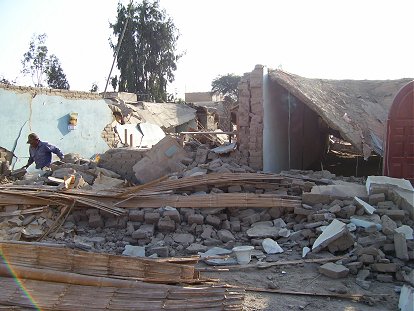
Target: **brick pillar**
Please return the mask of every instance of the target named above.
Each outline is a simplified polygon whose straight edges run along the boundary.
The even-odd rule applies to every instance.
[[[243,156],[247,160],[247,164],[254,169],[259,170],[263,170],[263,67],[262,65],[256,65],[254,70],[250,73],[246,73],[242,78],[238,86],[239,92],[238,128],[239,133],[238,137],[240,151]]]

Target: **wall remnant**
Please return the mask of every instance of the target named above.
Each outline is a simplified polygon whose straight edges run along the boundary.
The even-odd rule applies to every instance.
[[[263,168],[263,92],[263,65],[256,65],[255,69],[250,73],[246,73],[242,78],[238,88],[239,90],[239,101],[238,120],[237,124],[238,128],[238,136],[239,148],[245,159],[243,164],[247,165],[254,169],[259,170]]]

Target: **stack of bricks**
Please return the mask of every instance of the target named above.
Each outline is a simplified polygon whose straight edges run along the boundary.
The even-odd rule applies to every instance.
[[[114,130],[112,124],[107,124],[101,134],[101,136],[110,148],[115,148],[117,147],[119,142],[120,142],[119,136]]]
[[[263,65],[256,65],[255,69],[250,73],[245,74],[242,78],[238,86],[239,92],[238,128],[238,138],[240,151],[245,159],[243,164],[249,165],[252,169],[261,170],[263,167]]]
[[[98,166],[103,168],[108,169],[120,175],[122,179],[124,179],[134,183],[138,183],[137,182],[133,168],[134,165],[143,158],[146,152],[145,150],[121,148],[111,149],[102,154],[99,161]]]

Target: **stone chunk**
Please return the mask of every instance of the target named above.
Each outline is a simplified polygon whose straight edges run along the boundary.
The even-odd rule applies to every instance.
[[[328,244],[328,248],[329,252],[334,253],[338,251],[344,251],[353,246],[354,245],[354,241],[353,236],[348,232],[350,231],[346,230],[346,233],[337,239]]]
[[[188,233],[177,233],[173,234],[173,240],[177,243],[187,245],[189,245],[194,242],[195,239],[193,235]]]
[[[369,204],[373,205],[377,205],[380,202],[384,202],[385,200],[385,194],[383,193],[379,193],[377,194],[373,194],[369,195],[369,201],[368,199]]]
[[[156,224],[160,219],[160,213],[156,212],[146,212],[144,216],[145,222],[148,224]]]
[[[254,213],[254,214],[244,217],[242,219],[243,222],[249,224],[247,225],[251,225],[252,224],[260,221],[260,215],[258,213]]]
[[[187,220],[189,225],[195,224],[202,225],[204,222],[204,216],[200,214],[193,214],[188,216],[188,220]]]
[[[327,263],[319,267],[319,272],[324,275],[335,279],[343,278],[347,277],[349,273],[349,269],[342,265],[340,265],[332,263]]]
[[[150,238],[153,236],[154,232],[154,225],[152,224],[143,224],[140,228],[133,232],[131,236],[135,239],[145,239]]]
[[[392,283],[393,281],[393,276],[390,274],[378,274],[376,277],[379,282],[388,283]]]
[[[171,210],[168,210],[164,211],[163,216],[165,217],[169,217],[169,218],[177,223],[181,223],[181,217],[179,211],[175,209]]]
[[[388,273],[392,273],[397,271],[397,265],[394,263],[376,263],[371,265],[372,270],[379,272]]]
[[[169,248],[166,246],[160,246],[156,247],[152,247],[152,248],[148,250],[148,255],[150,256],[154,254],[156,254],[160,257],[164,257],[164,258],[169,256]]]
[[[249,238],[266,238],[268,237],[275,238],[279,237],[279,229],[272,226],[254,226],[246,231],[247,234]]]
[[[294,214],[299,215],[304,215],[306,216],[312,214],[313,212],[314,211],[303,208],[299,207],[295,207],[294,210]]]
[[[104,222],[102,218],[99,214],[91,214],[88,222],[90,227],[93,228],[99,228],[97,227],[103,228],[104,226]]]
[[[229,186],[228,189],[228,193],[234,193],[241,192],[242,190],[241,186],[239,185],[231,185],[233,186]]]
[[[129,211],[129,220],[135,222],[144,222],[144,211],[142,210],[133,209]]]
[[[318,203],[324,204],[328,204],[330,203],[330,199],[329,195],[317,194],[305,192],[305,193],[302,194],[302,203],[305,204],[314,205]]]
[[[397,224],[388,216],[387,215],[383,215],[381,218],[382,230],[383,233],[387,235],[391,235],[394,234],[394,230],[397,228]]]
[[[206,223],[213,226],[217,228],[218,227],[219,227],[221,223],[221,219],[218,217],[214,215],[208,215],[206,218]]]
[[[158,230],[162,232],[171,232],[175,230],[175,221],[172,220],[168,217],[164,217],[160,219],[159,218],[158,225]]]
[[[217,233],[218,238],[224,243],[226,243],[230,241],[234,241],[235,239],[234,235],[228,230],[219,230]]]

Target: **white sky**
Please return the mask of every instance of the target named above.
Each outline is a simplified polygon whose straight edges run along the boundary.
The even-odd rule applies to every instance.
[[[181,35],[178,44],[180,52],[187,52],[178,63],[175,82],[168,89],[183,99],[185,92],[210,91],[211,81],[219,75],[230,73],[241,75],[252,70],[257,63],[273,68],[281,67],[289,72],[312,78],[353,79],[392,79],[414,77],[414,0],[375,1],[369,0],[282,0],[160,0],[160,5],[173,20]],[[0,0],[0,75],[21,85],[29,85],[31,81],[20,74],[22,57],[27,50],[33,33],[46,33],[48,50],[59,58],[72,90],[88,91],[94,81],[99,85],[99,91],[103,91],[112,62],[113,53],[107,41],[111,33],[109,22],[115,21],[118,0]],[[123,4],[130,0],[122,0]],[[109,84],[108,90],[113,91]]]

